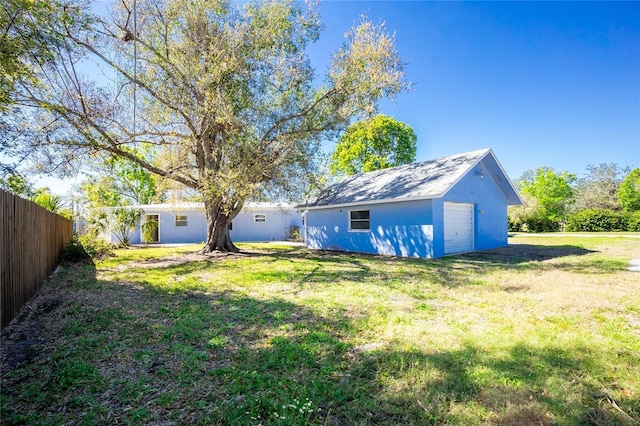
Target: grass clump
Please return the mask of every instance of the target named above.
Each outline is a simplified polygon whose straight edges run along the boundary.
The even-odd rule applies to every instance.
[[[94,259],[100,259],[114,255],[111,245],[101,239],[89,234],[80,237],[74,235],[70,242],[66,245],[61,254],[61,260],[71,262],[79,262]]]
[[[640,421],[640,281],[626,267],[630,253],[640,251],[640,240],[627,238],[517,237],[508,248],[431,260],[405,259],[310,251],[297,247],[263,244],[241,245],[241,254],[201,256],[196,246],[115,250],[117,256],[67,267],[39,294],[60,300],[55,309],[45,310],[5,333],[3,344],[2,415],[3,424],[224,424],[235,425],[504,424],[633,425]],[[25,358],[21,342],[31,339],[32,344]]]

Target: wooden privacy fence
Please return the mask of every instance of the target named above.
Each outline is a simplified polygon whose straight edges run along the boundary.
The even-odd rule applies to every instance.
[[[1,327],[4,328],[21,308],[28,302],[55,267],[60,253],[73,236],[73,225],[72,221],[50,212],[34,203],[0,189],[0,277],[1,303],[0,307]]]

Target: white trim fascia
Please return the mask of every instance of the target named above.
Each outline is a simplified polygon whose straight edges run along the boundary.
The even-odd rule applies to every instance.
[[[457,179],[450,185],[448,189],[443,192],[442,197],[443,197],[452,189],[474,168],[479,164],[490,154],[495,162],[498,166],[500,171],[505,178],[508,185],[510,185],[513,191],[522,205],[524,202],[520,196],[515,186],[512,182],[491,148],[487,148],[487,152],[481,157],[473,164]],[[499,188],[499,183],[496,183],[498,186]]]
[[[168,212],[176,211],[180,212],[185,211],[204,210],[204,204],[192,203],[194,204],[158,204],[136,205],[115,206],[107,207],[102,207],[103,210],[110,211],[118,208],[131,209],[138,209],[142,210],[147,214],[151,212],[170,211]]]
[[[204,211],[204,203],[188,203],[182,204],[178,203],[174,204],[169,204],[165,203],[163,204],[131,205],[107,207],[102,207],[101,209],[109,211],[117,208],[134,209],[142,209],[145,213],[152,212],[178,212],[178,213],[186,211]],[[264,203],[246,203],[241,210],[245,212],[249,211],[272,210],[296,210],[296,205],[292,204]]]
[[[516,195],[521,204],[524,204],[524,201],[520,195],[517,189],[513,183],[511,179],[506,172],[500,162],[491,149],[490,150],[493,155],[493,157],[504,177],[506,177],[507,182],[511,187]]]
[[[249,212],[260,211],[264,210],[275,211],[281,210],[279,211],[296,210],[297,205],[293,204],[264,203],[245,203],[240,211]]]

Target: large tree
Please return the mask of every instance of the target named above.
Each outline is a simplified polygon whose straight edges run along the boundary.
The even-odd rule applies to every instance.
[[[52,58],[51,46],[60,44],[63,39],[63,34],[52,29],[52,25],[57,21],[73,19],[74,11],[63,7],[58,0],[41,1],[27,0],[4,0],[0,5],[0,110],[5,110],[10,106],[11,95],[16,89],[16,85],[26,81],[35,82],[38,66]]]
[[[12,143],[18,135],[26,136],[24,123],[32,118],[24,115],[14,105],[16,91],[26,85],[45,84],[39,80],[42,68],[53,59],[55,49],[62,45],[65,37],[59,23],[66,22],[66,26],[78,26],[83,24],[78,7],[55,0],[44,1],[36,0],[3,0],[0,4],[0,176],[19,175],[18,166],[31,152],[19,152],[12,147]]]
[[[575,175],[566,172],[556,173],[553,168],[544,166],[534,170],[529,170],[515,181],[524,201],[522,206],[510,206],[508,212],[510,228],[515,231],[544,232],[560,230],[562,222],[566,217],[573,198],[573,191],[571,185],[575,180]]]
[[[89,207],[100,207],[150,204],[155,201],[162,201],[164,195],[159,193],[155,176],[138,164],[124,157],[112,155],[108,157],[96,159],[96,164],[92,171],[97,172],[87,177],[81,187]],[[144,153],[136,152],[137,156],[144,157]]]
[[[416,155],[416,144],[417,138],[412,128],[406,124],[386,115],[379,114],[363,121],[359,121],[349,126],[341,136],[334,152],[331,157],[330,167],[332,174],[339,174],[349,175],[392,167],[413,162]]]
[[[539,210],[538,214],[553,221],[557,221],[561,220],[566,216],[568,209],[573,197],[573,191],[571,185],[576,179],[576,175],[566,172],[556,173],[553,168],[547,167],[540,167],[533,173],[525,173],[529,178],[522,179],[517,183],[522,193],[533,198],[537,204]]]
[[[403,64],[395,51],[394,42],[381,25],[375,25],[365,19],[347,33],[344,45],[333,54],[324,79],[317,80],[305,49],[318,38],[322,27],[315,7],[291,0],[238,2],[215,0],[120,0],[109,18],[99,18],[79,26],[72,22],[59,22],[66,34],[66,44],[55,48],[54,60],[41,67],[47,85],[20,85],[14,100],[20,105],[37,111],[39,126],[32,139],[42,160],[55,166],[70,164],[82,154],[103,151],[129,159],[145,169],[196,190],[204,201],[207,219],[207,239],[203,252],[217,250],[236,251],[227,229],[247,198],[256,197],[268,189],[293,190],[313,167],[319,151],[319,141],[339,132],[354,117],[364,118],[376,112],[379,99],[394,96],[409,86],[404,79]],[[101,63],[113,85],[106,87],[82,74],[88,58]],[[153,146],[158,151],[153,162],[135,153],[138,146]],[[31,148],[29,141],[23,140],[23,148]]]
[[[4,189],[9,192],[13,193],[15,195],[25,198],[30,198],[34,195],[34,191],[33,186],[25,177],[17,173],[6,173],[4,177],[0,177],[0,188]]]
[[[617,196],[618,187],[623,180],[625,175],[629,170],[625,170],[613,163],[603,163],[599,165],[590,165],[586,167],[587,171],[587,175],[577,180],[573,188],[574,196],[574,202],[571,207],[572,211],[579,211],[587,209],[599,209],[620,210],[620,205]]]
[[[629,212],[640,211],[640,168],[636,168],[628,174],[620,185],[618,191],[618,196],[619,202],[623,210]]]

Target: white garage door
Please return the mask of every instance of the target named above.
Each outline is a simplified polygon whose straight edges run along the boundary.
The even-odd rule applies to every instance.
[[[470,203],[464,203],[444,202],[444,248],[445,254],[465,252],[472,251],[474,244],[474,205]]]

